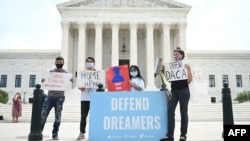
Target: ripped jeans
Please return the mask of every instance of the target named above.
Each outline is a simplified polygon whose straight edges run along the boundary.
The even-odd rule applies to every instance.
[[[52,108],[54,107],[55,115],[55,120],[53,126],[52,134],[55,135],[57,135],[59,130],[59,128],[61,121],[61,115],[63,108],[63,104],[65,100],[65,96],[61,96],[63,97],[56,98],[46,97],[46,98],[43,104],[41,114],[41,132],[43,131],[47,118]]]

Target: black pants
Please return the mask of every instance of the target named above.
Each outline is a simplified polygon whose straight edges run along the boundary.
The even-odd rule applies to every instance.
[[[81,101],[81,113],[80,128],[80,132],[82,133],[86,133],[86,129],[87,117],[89,112],[90,106],[90,101]]]
[[[187,132],[188,128],[188,105],[190,97],[190,92],[188,87],[180,90],[172,90],[172,98],[169,100],[168,105],[168,132],[167,136],[170,138],[173,138],[174,134],[175,124],[175,110],[178,103],[179,102],[180,109],[181,121],[181,132],[180,136],[186,137]]]

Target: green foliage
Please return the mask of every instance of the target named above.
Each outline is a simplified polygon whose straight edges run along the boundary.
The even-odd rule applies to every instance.
[[[8,102],[9,98],[8,93],[5,91],[0,89],[0,103],[6,104]]]
[[[242,92],[237,94],[237,97],[233,100],[240,102],[238,103],[242,103],[245,102],[250,101],[250,91],[244,91]]]

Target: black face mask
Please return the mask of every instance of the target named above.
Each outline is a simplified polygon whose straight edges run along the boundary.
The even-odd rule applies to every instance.
[[[57,68],[57,69],[61,69],[62,68],[64,64],[55,64]]]

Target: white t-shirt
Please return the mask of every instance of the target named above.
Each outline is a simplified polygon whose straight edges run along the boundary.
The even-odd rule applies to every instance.
[[[136,77],[135,78],[131,78],[131,81],[137,85],[138,86],[142,88],[142,92],[145,88],[144,80],[140,78]],[[139,91],[137,90],[133,87],[131,87],[131,91]]]
[[[81,101],[90,101],[90,93],[92,92],[96,92],[96,88],[85,88],[85,90],[83,91],[81,91]]]

